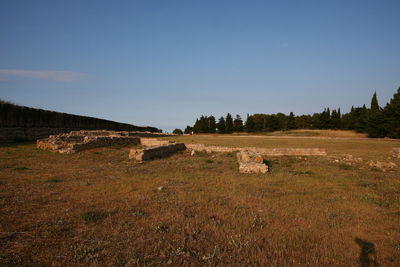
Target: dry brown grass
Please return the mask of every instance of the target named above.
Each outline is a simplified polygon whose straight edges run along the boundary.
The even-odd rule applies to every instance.
[[[128,147],[101,148],[72,155],[64,155],[38,150],[31,144],[0,148],[0,265],[53,266],[72,266],[193,265],[352,266],[377,263],[386,266],[400,266],[400,183],[398,170],[384,173],[362,165],[344,169],[325,158],[272,158],[273,172],[266,175],[240,175],[234,154],[197,154],[191,157],[187,151],[164,159],[134,165],[128,158]],[[382,158],[394,143],[370,140],[358,141],[337,141],[321,140],[316,144],[329,147],[328,152],[362,154],[366,157]],[[315,146],[317,141],[309,139],[291,140],[229,137],[192,136],[175,139],[228,145],[279,146]]]
[[[366,134],[362,133],[358,133],[354,131],[348,130],[323,130],[303,129],[295,129],[297,130],[284,131],[274,132],[270,134],[273,135],[287,135],[302,136],[300,135],[309,136],[331,137],[340,138],[342,137],[347,138],[366,138],[367,136]]]
[[[235,133],[236,135],[255,136],[253,135],[270,136],[278,136],[299,137],[322,137],[345,138],[367,138],[367,135],[364,133],[358,133],[354,131],[350,130],[328,130],[306,129],[295,129],[297,130],[277,131],[272,132],[250,133]]]

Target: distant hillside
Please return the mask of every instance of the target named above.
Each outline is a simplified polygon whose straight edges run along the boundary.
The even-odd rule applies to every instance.
[[[22,106],[17,105],[0,99],[0,127],[13,127],[36,128],[42,127],[51,128],[67,128],[77,130],[83,129],[90,130],[98,130],[100,129],[122,131],[141,131],[160,132],[162,131],[154,127],[143,127],[102,119],[90,117],[45,110]]]

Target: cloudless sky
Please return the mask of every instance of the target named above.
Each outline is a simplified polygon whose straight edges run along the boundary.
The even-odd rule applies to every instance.
[[[243,115],[257,113],[293,112],[297,115],[321,112],[324,107],[341,108],[345,113],[353,106],[369,105],[373,92],[377,91],[379,103],[383,107],[400,85],[400,1],[376,0],[255,1],[209,0],[78,1],[2,0],[0,4],[0,98],[23,105],[82,115],[86,115],[140,125],[151,125],[170,131],[190,125],[202,114],[220,116],[228,113]]]

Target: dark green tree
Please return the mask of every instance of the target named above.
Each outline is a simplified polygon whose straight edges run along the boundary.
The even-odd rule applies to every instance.
[[[231,114],[229,113],[228,113],[225,120],[225,126],[226,124],[225,131],[227,133],[232,133],[233,131],[233,119]]]
[[[173,133],[174,134],[180,135],[183,134],[182,130],[177,128],[177,129],[174,130]]]
[[[371,107],[369,111],[368,112],[368,117],[366,123],[366,130],[369,137],[377,138],[378,137],[385,137],[386,135],[385,122],[385,118],[383,113],[380,107],[379,106],[377,96],[375,91],[371,100]]]
[[[214,116],[210,116],[209,118],[208,116],[208,125],[209,133],[215,133],[216,131],[216,121]]]
[[[293,112],[290,112],[287,122],[287,129],[289,130],[293,129],[297,129],[296,120],[296,119]]]
[[[372,100],[371,98],[371,103],[370,110],[372,111],[376,111],[380,110],[380,107],[379,106],[377,97],[376,92],[373,95]]]
[[[397,91],[386,106],[383,111],[384,117],[386,118],[385,125],[387,136],[391,138],[400,138],[400,86]]]
[[[340,129],[341,127],[341,120],[340,109],[338,109],[338,111],[334,109],[333,108],[331,116],[331,120],[330,124],[331,122],[330,128],[336,129]]]
[[[218,130],[218,133],[222,133],[221,134],[225,133],[226,127],[225,121],[224,117],[221,117],[218,122],[216,126]]]
[[[252,116],[249,116],[249,114],[247,114],[246,122],[245,124],[245,128],[247,132],[253,132],[255,129],[254,130],[255,124]]]
[[[236,117],[233,122],[233,129],[235,132],[239,132],[243,131],[243,122],[240,116],[240,115],[237,114]]]
[[[193,130],[193,127],[189,126],[186,126],[185,130],[184,131],[185,134],[191,134]]]

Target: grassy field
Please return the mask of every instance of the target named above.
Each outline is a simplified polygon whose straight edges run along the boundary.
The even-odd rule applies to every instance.
[[[265,175],[239,174],[235,154],[210,154],[182,152],[171,157],[138,164],[128,160],[128,147],[117,146],[97,149],[71,155],[62,155],[36,149],[33,143],[0,147],[0,266],[97,266],[178,265],[296,266],[400,266],[400,191],[399,168],[386,172],[362,164],[351,166],[333,163],[331,157],[290,157],[272,158],[273,172]],[[390,148],[400,146],[399,142],[365,139],[342,139],[266,137],[210,136],[176,136],[172,139],[186,142],[235,146],[279,147],[325,147],[329,155],[338,156],[345,153],[369,159],[386,161]],[[399,165],[399,160],[391,160]]]

